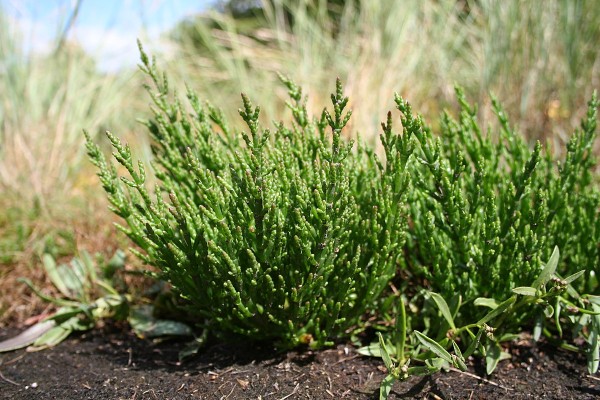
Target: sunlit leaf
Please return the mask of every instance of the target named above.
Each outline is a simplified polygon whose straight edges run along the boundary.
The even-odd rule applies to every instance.
[[[59,344],[63,341],[72,333],[72,329],[68,327],[64,327],[60,325],[57,325],[38,338],[32,345],[28,350],[31,351],[36,351],[48,348],[55,346]]]
[[[386,345],[382,335],[380,332],[377,332],[379,343],[381,356],[388,371],[391,372],[394,366],[390,356]]]
[[[395,383],[395,378],[390,374],[388,374],[382,381],[380,387],[380,400],[384,400],[388,399],[390,393],[393,387],[394,381]]]
[[[585,272],[587,271],[583,270],[564,278],[564,281],[568,284],[569,284],[576,280],[580,277],[585,274]]]
[[[555,247],[549,261],[547,263],[536,280],[534,282],[532,285],[535,288],[539,288],[546,284],[550,280],[554,274],[556,270],[558,263],[560,255],[559,249],[556,245]]]
[[[421,344],[438,356],[449,363],[453,364],[453,360],[451,354],[438,343],[437,342],[418,331],[415,331],[414,333]]]
[[[479,306],[488,307],[494,309],[500,304],[496,299],[490,298],[483,298],[479,297],[481,298],[477,298],[473,301],[475,306]]]
[[[507,309],[516,301],[516,297],[512,296],[507,300],[501,303],[494,309],[481,319],[477,322],[477,325],[482,325],[486,323],[487,323],[501,314]]]
[[[600,364],[600,315],[595,315],[591,317],[591,327],[588,339],[588,348],[586,349],[586,353],[588,365],[588,371],[590,374],[594,374],[598,371]],[[592,302],[592,307],[595,312],[600,312],[600,306]]]
[[[456,342],[452,339],[452,343],[455,355],[453,364],[458,368],[463,371],[467,371],[467,367],[465,363],[465,359],[459,347]]]
[[[374,342],[366,346],[361,347],[356,350],[359,354],[367,356],[376,357],[382,357],[381,351],[381,347],[379,342]]]
[[[452,329],[456,329],[452,314],[446,302],[440,294],[434,292],[430,292],[431,297],[435,302],[438,308]]]
[[[514,293],[525,296],[530,296],[535,297],[537,293],[536,289],[532,287],[516,287],[512,289],[513,293]]]
[[[486,372],[489,376],[493,373],[497,366],[500,361],[511,358],[511,355],[505,352],[504,353],[498,343],[494,342],[490,342],[486,348],[486,354],[485,358],[486,362]]]
[[[0,352],[7,352],[23,348],[29,346],[51,329],[55,327],[56,323],[51,320],[47,320],[38,323],[30,327],[16,336],[0,342]]]

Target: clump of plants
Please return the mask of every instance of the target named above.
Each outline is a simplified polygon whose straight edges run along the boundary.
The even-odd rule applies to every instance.
[[[427,280],[433,289],[448,299],[459,293],[466,302],[479,297],[503,298],[509,296],[515,287],[528,285],[538,277],[543,261],[549,259],[554,247],[558,246],[563,253],[556,271],[564,276],[586,269],[586,278],[575,283],[578,289],[598,292],[597,275],[600,271],[600,194],[594,172],[596,164],[593,150],[595,138],[598,101],[595,95],[590,102],[587,115],[566,146],[564,160],[556,159],[558,151],[537,143],[532,149],[522,136],[511,127],[499,103],[494,98],[492,104],[498,118],[499,131],[484,132],[477,120],[477,109],[467,102],[459,88],[457,92],[460,109],[458,121],[445,112],[441,120],[440,134],[436,137],[420,118],[413,117],[410,106],[402,99],[396,96],[397,108],[407,116],[406,134],[416,137],[419,143],[415,155],[418,161],[410,165],[414,184],[409,197],[412,224],[406,262],[410,269]]]
[[[534,340],[544,336],[564,347],[587,354],[589,372],[597,372],[599,365],[600,305],[597,276],[600,265],[600,198],[594,153],[598,102],[596,94],[591,99],[586,116],[567,144],[564,159],[559,161],[553,148],[544,149],[539,142],[531,149],[524,139],[510,127],[505,114],[494,98],[492,103],[498,118],[499,133],[483,132],[477,120],[477,110],[467,102],[461,90],[457,89],[461,117],[456,121],[447,112],[442,115],[440,136],[435,136],[405,100],[396,95],[396,106],[402,113],[403,135],[416,138],[418,144],[413,153],[414,161],[409,166],[412,185],[407,198],[411,220],[403,263],[405,274],[419,283],[414,297],[401,296],[390,341],[380,336],[379,343],[362,349],[363,354],[375,354],[382,357],[390,373],[382,384],[382,397],[386,397],[395,379],[406,379],[410,375],[431,373],[449,366],[464,369],[466,357],[476,353],[486,358],[487,373],[492,373],[500,360],[511,356],[502,350],[501,343],[514,339],[525,329],[532,330]],[[583,337],[586,345],[575,348],[563,335],[569,329],[572,338]],[[405,300],[418,309],[419,317],[406,316]],[[383,124],[384,132],[391,134],[390,125]]]
[[[556,151],[539,143],[532,147],[510,126],[497,100],[492,103],[498,118],[498,131],[483,132],[477,119],[477,110],[467,102],[461,89],[456,89],[460,112],[458,120],[444,112],[437,137],[401,96],[395,98],[401,129],[396,129],[390,112],[381,132],[382,158],[372,149],[345,139],[343,132],[351,116],[339,79],[332,97],[332,111],[324,110],[319,117],[309,117],[301,89],[285,77],[281,77],[291,99],[288,103],[293,119],[290,123],[276,122],[271,130],[259,125],[259,111],[244,94],[239,112],[247,127],[242,133],[230,129],[221,112],[188,90],[185,104],[170,92],[167,78],[159,73],[140,46],[143,70],[153,82],[147,88],[153,103],[153,118],[145,122],[153,139],[155,187],[152,191],[146,185],[146,166],[134,162],[131,149],[110,132],[108,136],[121,170],[109,162],[88,135],[87,148],[114,211],[125,222],[118,227],[136,244],[135,254],[158,269],[154,276],[170,283],[200,325],[221,335],[238,334],[257,340],[271,340],[286,348],[306,343],[318,348],[350,333],[369,309],[390,321],[393,333],[360,351],[382,357],[390,373],[382,384],[382,398],[387,396],[394,381],[415,374],[428,374],[450,366],[465,369],[469,355],[485,356],[488,374],[507,356],[501,345],[530,328],[536,340],[544,335],[560,345],[587,354],[589,371],[597,372],[600,361],[600,301],[597,277],[600,261],[600,201],[594,155],[598,101],[594,93],[585,119],[567,144],[564,159],[559,161]],[[568,329],[587,343],[579,350],[562,337]],[[398,291],[391,297],[381,296],[393,278]]]
[[[284,348],[304,344],[322,346],[354,326],[379,297],[395,274],[403,249],[407,221],[405,203],[409,182],[408,167],[413,149],[413,139],[386,131],[381,138],[386,157],[383,161],[369,148],[345,139],[343,131],[351,116],[339,79],[331,96],[332,110],[325,110],[317,118],[308,115],[301,89],[286,78],[281,78],[291,97],[288,106],[293,116],[292,123],[276,122],[271,130],[259,125],[259,109],[243,94],[240,112],[248,131],[234,132],[213,105],[201,103],[196,94],[188,90],[185,104],[170,93],[167,78],[159,73],[140,46],[143,71],[151,78],[152,86],[146,87],[152,99],[154,116],[146,124],[154,142],[152,167],[157,183],[152,192],[146,185],[146,166],[134,162],[130,148],[109,132],[116,160],[128,173],[122,178],[88,136],[88,154],[95,165],[114,212],[125,221],[119,228],[140,248],[134,252],[143,260],[158,268],[157,278],[166,280],[189,304],[189,312],[205,327],[222,334],[239,334],[258,340],[275,340]]]

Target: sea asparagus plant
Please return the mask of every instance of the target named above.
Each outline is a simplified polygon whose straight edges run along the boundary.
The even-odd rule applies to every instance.
[[[333,111],[324,110],[318,118],[308,116],[301,88],[282,76],[291,100],[288,104],[294,118],[290,124],[276,123],[271,130],[259,125],[259,111],[244,94],[240,114],[248,128],[245,132],[233,132],[218,110],[209,104],[203,105],[192,90],[188,90],[185,106],[169,89],[167,78],[158,72],[154,60],[150,61],[140,45],[142,68],[153,84],[147,88],[153,102],[153,118],[145,122],[153,140],[153,170],[158,182],[152,193],[146,186],[146,168],[141,162],[134,163],[130,147],[108,132],[115,158],[128,173],[128,177],[120,177],[115,166],[107,162],[99,147],[87,137],[88,154],[96,166],[113,211],[126,222],[119,228],[140,248],[133,251],[143,260],[158,268],[157,276],[171,283],[173,287],[189,304],[189,311],[206,327],[222,334],[240,334],[253,339],[275,340],[282,347],[292,347],[303,343],[318,347],[341,335],[355,324],[380,295],[395,274],[403,248],[407,223],[405,199],[409,183],[408,168],[414,146],[413,138],[386,131],[381,138],[386,157],[383,161],[369,148],[345,139],[343,131],[351,116],[339,79],[332,97]]]
[[[562,256],[556,271],[559,276],[567,276],[586,269],[586,278],[572,282],[581,293],[597,294],[599,290],[597,276],[600,271],[600,195],[594,155],[598,101],[595,93],[591,100],[586,116],[567,144],[564,160],[559,161],[558,150],[536,143],[532,150],[523,136],[512,128],[498,102],[494,98],[492,103],[498,119],[499,133],[489,129],[484,134],[477,118],[477,109],[467,102],[461,89],[456,90],[461,113],[457,121],[448,112],[442,115],[440,136],[435,136],[419,117],[413,115],[410,105],[400,97],[396,97],[397,108],[405,115],[405,134],[414,136],[420,142],[414,154],[418,161],[410,165],[413,187],[409,192],[411,227],[407,245],[407,267],[417,275],[426,279],[431,289],[449,300],[461,296],[464,303],[480,297],[503,299],[510,297],[514,288],[528,285],[536,279],[555,245],[561,250]],[[462,310],[468,318],[477,313],[476,308],[467,307]],[[480,310],[478,318],[486,311]]]

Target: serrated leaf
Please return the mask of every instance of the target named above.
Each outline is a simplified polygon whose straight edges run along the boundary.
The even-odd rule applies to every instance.
[[[443,316],[446,320],[451,328],[454,330],[456,329],[455,323],[454,323],[452,314],[446,302],[442,296],[437,293],[433,292],[429,292],[432,298],[435,302]]]
[[[501,314],[508,308],[516,301],[516,296],[512,296],[507,300],[501,303],[494,309],[476,323],[480,326],[490,321],[496,317]]]
[[[537,293],[536,289],[532,287],[516,287],[512,289],[512,292],[519,295],[535,297]]]
[[[421,343],[425,347],[444,360],[452,364],[453,362],[451,354],[438,343],[437,342],[418,331],[414,331],[417,338]]]
[[[560,255],[559,248],[555,246],[552,254],[549,260],[546,264],[538,277],[532,285],[535,288],[540,288],[544,285],[551,279],[555,272],[557,267]]]

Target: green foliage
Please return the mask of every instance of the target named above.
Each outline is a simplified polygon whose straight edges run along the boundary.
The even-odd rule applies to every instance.
[[[445,112],[442,118],[440,137],[436,137],[420,118],[413,116],[410,106],[400,97],[396,98],[397,106],[405,116],[404,133],[416,137],[420,145],[415,153],[419,161],[411,165],[414,186],[409,195],[410,213],[412,221],[406,254],[408,269],[428,280],[432,290],[448,300],[458,293],[469,303],[478,297],[507,298],[515,287],[528,285],[538,277],[543,264],[541,260],[550,258],[549,250],[556,246],[563,250],[563,256],[557,268],[559,275],[570,275],[585,268],[589,278],[577,282],[579,289],[594,293],[598,291],[596,276],[600,271],[600,196],[593,172],[596,164],[593,152],[598,102],[596,95],[590,101],[587,116],[568,142],[564,160],[558,161],[554,151],[537,143],[532,151],[523,138],[510,127],[505,114],[495,99],[493,104],[500,126],[499,135],[483,132],[477,120],[477,110],[468,104],[459,88],[457,92],[461,115],[457,121]],[[472,306],[463,310],[467,319],[477,313]]]
[[[69,264],[57,264],[54,257],[46,252],[42,258],[45,272],[57,292],[57,296],[53,297],[46,294],[26,278],[19,279],[42,299],[59,307],[53,315],[34,325],[15,337],[0,342],[0,352],[6,352],[30,346],[30,349],[37,350],[52,347],[59,344],[75,331],[85,331],[94,328],[97,322],[104,319],[127,320],[136,334],[143,338],[150,338],[170,336],[192,336],[191,328],[183,322],[163,319],[157,317],[160,295],[155,304],[133,305],[134,297],[129,294],[121,275],[124,271],[125,263],[125,252],[118,250],[108,262],[100,258],[95,263],[89,253],[82,251],[79,257],[74,257]]]
[[[31,345],[35,349],[47,348],[57,345],[69,336],[72,332],[92,329],[98,320],[109,317],[117,319],[124,319],[128,315],[130,298],[126,295],[119,293],[114,286],[115,272],[124,267],[124,255],[123,251],[117,251],[110,261],[97,265],[89,254],[85,251],[77,258],[73,258],[69,264],[62,264],[58,265],[53,257],[47,253],[43,255],[43,265],[47,276],[54,286],[58,293],[57,297],[50,297],[34,286],[29,279],[21,278],[21,281],[28,285],[40,298],[59,307],[58,311],[54,315],[35,325],[16,337],[0,343],[0,352],[13,350]]]
[[[427,327],[428,334],[415,330],[406,335],[411,329],[402,298],[396,321],[392,344],[379,333],[379,343],[359,349],[359,353],[381,357],[388,371],[388,376],[381,382],[380,399],[387,399],[395,380],[404,380],[413,375],[431,374],[451,366],[463,370],[467,370],[466,359],[476,353],[485,358],[487,375],[493,373],[500,361],[511,357],[502,348],[501,343],[514,339],[530,321],[535,320],[534,339],[538,340],[543,331],[548,332],[549,326],[554,326],[561,336],[564,327],[570,326],[575,336],[582,336],[588,344],[583,350],[588,359],[588,371],[593,374],[598,371],[598,355],[600,347],[597,337],[600,333],[598,300],[596,296],[580,295],[571,284],[583,276],[582,271],[562,280],[556,273],[559,260],[559,249],[555,248],[550,259],[530,286],[514,288],[511,296],[503,300],[498,298],[476,298],[473,304],[486,310],[484,315],[476,322],[458,326],[455,317],[460,314],[461,301],[453,308],[438,293],[428,292],[429,301],[442,316],[436,325]],[[572,350],[579,350],[573,346],[563,345]],[[417,323],[424,319],[422,314]]]
[[[217,332],[241,334],[252,338],[276,340],[282,348],[305,343],[320,347],[353,326],[379,296],[395,273],[404,240],[406,220],[403,204],[409,179],[405,171],[413,148],[412,139],[391,133],[391,115],[381,140],[387,156],[385,166],[370,149],[345,140],[341,133],[350,117],[340,81],[332,95],[333,111],[324,110],[319,118],[309,118],[300,87],[281,77],[292,99],[288,104],[294,118],[293,124],[276,123],[273,131],[259,127],[259,112],[245,95],[240,113],[250,132],[232,133],[219,111],[210,105],[202,105],[192,90],[187,93],[189,112],[177,98],[171,98],[166,77],[160,75],[140,46],[143,70],[152,80],[154,87],[148,89],[154,103],[154,118],[146,123],[154,141],[154,172],[159,182],[152,195],[145,186],[146,168],[140,163],[134,165],[130,148],[108,133],[117,161],[127,170],[129,177],[119,177],[116,168],[108,164],[97,146],[88,138],[88,154],[100,170],[99,175],[114,212],[126,221],[121,229],[142,251],[137,253],[144,261],[159,268],[159,277],[171,283],[177,292],[190,303],[189,311]]]

